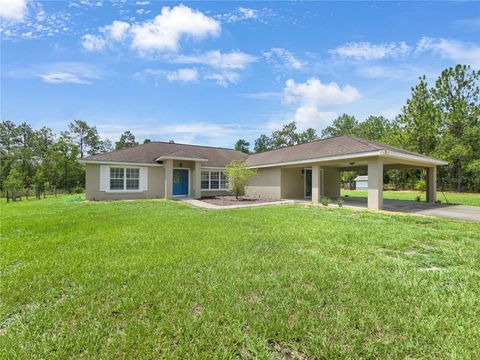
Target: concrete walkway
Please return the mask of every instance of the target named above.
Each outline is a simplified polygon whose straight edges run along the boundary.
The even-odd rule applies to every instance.
[[[404,213],[437,217],[442,217],[457,220],[480,222],[480,207],[461,205],[437,204],[429,204],[424,202],[420,202],[403,200],[384,200],[384,211]],[[178,200],[180,200],[194,206],[206,209],[214,210],[229,209],[245,208],[274,205],[279,205],[300,203],[301,204],[312,204],[309,200],[305,199],[289,200],[282,200],[274,202],[259,203],[232,205],[222,206],[216,205],[199,200],[188,198],[183,198]],[[349,197],[344,199],[344,207],[365,210],[367,209],[367,198],[353,198]],[[339,205],[331,204],[329,206],[336,207]]]
[[[188,198],[180,198],[180,200],[194,206],[202,208],[214,210],[227,209],[247,208],[264,206],[273,205],[293,204],[297,202],[294,200],[281,200],[272,202],[256,203],[245,204],[233,205],[227,205],[221,206],[212,204],[204,201]]]

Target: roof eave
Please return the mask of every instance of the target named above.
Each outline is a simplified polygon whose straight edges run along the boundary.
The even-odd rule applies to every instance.
[[[79,162],[83,164],[87,164],[108,165],[114,165],[141,166],[158,167],[162,167],[163,165],[162,164],[152,163],[131,162],[121,161],[96,160],[80,159]]]
[[[418,162],[426,164],[439,166],[444,165],[448,165],[448,162],[438,159],[430,157],[414,155],[415,154],[407,154],[395,151],[387,150],[385,152],[385,157],[390,158],[409,161]]]
[[[192,161],[199,161],[206,162],[209,160],[205,158],[186,157],[178,156],[172,156],[164,155],[166,156],[161,156],[156,159],[155,160],[155,161],[172,160]]]

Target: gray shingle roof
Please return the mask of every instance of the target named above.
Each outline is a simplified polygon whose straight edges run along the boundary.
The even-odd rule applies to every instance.
[[[131,148],[113,151],[108,153],[90,156],[84,159],[88,161],[109,162],[121,162],[138,163],[155,164],[158,157],[165,156],[197,158],[205,158],[209,160],[203,166],[220,167],[224,167],[233,160],[246,160],[248,155],[236,150],[221,148],[162,142],[153,142],[145,144],[139,145]]]
[[[257,166],[313,159],[335,156],[354,154],[382,150],[394,151],[426,158],[431,160],[431,158],[390,146],[358,138],[354,136],[345,135],[335,137],[313,141],[308,143],[292,146],[250,155],[247,160],[248,166]]]
[[[118,150],[103,154],[90,156],[84,159],[88,161],[109,162],[121,162],[155,164],[157,159],[162,156],[208,159],[203,166],[224,167],[234,160],[244,160],[250,166],[274,165],[274,164],[344,155],[364,153],[381,150],[393,151],[409,155],[413,155],[427,159],[432,158],[387,145],[362,139],[348,135],[343,135],[336,137],[324,139],[311,142],[250,155],[232,149],[162,142],[153,142],[126,149]]]

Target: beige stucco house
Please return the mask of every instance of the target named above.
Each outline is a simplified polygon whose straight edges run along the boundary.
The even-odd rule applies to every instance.
[[[336,198],[340,196],[340,173],[344,171],[363,170],[368,172],[368,209],[383,209],[383,172],[387,169],[410,168],[421,168],[427,171],[427,201],[433,203],[436,199],[436,167],[447,162],[386,145],[344,135],[250,155],[230,149],[161,142],[154,142],[104,154],[91,156],[82,160],[86,165],[86,198],[91,200],[154,198],[164,198],[168,199],[178,196],[198,198],[205,196],[228,194],[228,184],[223,172],[228,164],[233,160],[245,161],[249,167],[257,169],[257,175],[249,180],[247,190],[248,196],[274,199],[310,199],[314,203],[318,203],[322,197]]]

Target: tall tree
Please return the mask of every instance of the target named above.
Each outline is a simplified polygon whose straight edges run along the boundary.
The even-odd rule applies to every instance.
[[[319,138],[316,133],[316,130],[312,128],[309,128],[302,132],[303,133],[298,134],[298,143],[306,143],[319,139]]]
[[[243,139],[239,139],[235,144],[234,147],[235,150],[240,151],[247,154],[249,153],[249,149],[250,143]]]
[[[121,136],[118,142],[115,143],[115,148],[116,150],[133,147],[139,144],[135,141],[135,137],[134,134],[129,131],[125,131]]]
[[[355,117],[346,114],[342,114],[342,115],[338,117],[333,121],[332,125],[322,130],[322,138],[325,138],[342,135],[357,135],[358,129],[358,122]]]
[[[455,187],[457,191],[462,191],[462,181],[464,169],[469,167],[470,162],[480,159],[480,106],[479,102],[480,90],[479,84],[480,76],[480,71],[471,70],[470,66],[464,65],[455,65],[457,66],[443,70],[433,89],[433,96],[438,106],[440,113],[442,136],[441,143],[439,149],[446,159],[451,162],[455,180]]]
[[[100,145],[100,138],[97,131],[96,127],[90,127],[85,121],[76,119],[69,124],[69,132],[71,140],[78,148],[79,152],[80,158],[83,158],[86,153],[92,155],[98,152]]]
[[[386,118],[382,116],[369,116],[365,121],[358,123],[358,129],[356,132],[359,137],[369,140],[373,141],[377,141],[386,143],[390,143],[391,132],[392,128],[390,121]]]
[[[291,122],[286,124],[285,124],[281,130],[277,130],[272,132],[271,141],[270,139],[271,147],[274,149],[290,146],[298,144],[299,136],[297,132],[297,126],[295,122]]]
[[[254,151],[256,153],[258,153],[266,151],[270,149],[270,139],[267,135],[263,134],[262,134],[255,140]]]
[[[20,161],[20,169],[22,176],[23,181],[23,185],[27,187],[30,186],[31,180],[34,175],[34,152],[35,138],[34,133],[30,125],[24,122],[18,126],[19,143],[18,152],[17,158],[18,157]]]
[[[16,148],[20,142],[19,135],[18,127],[14,123],[10,121],[4,121],[0,123],[0,187],[4,190],[4,183],[16,161],[16,154],[15,152]]]
[[[396,121],[399,127],[397,134],[399,139],[399,143],[406,149],[428,155],[432,154],[435,148],[438,139],[439,113],[437,108],[433,100],[432,94],[428,87],[425,76],[419,78],[420,82],[416,86],[412,88],[412,93],[411,97],[403,108],[401,114],[398,116]]]
[[[70,190],[72,186],[72,182],[79,179],[74,176],[80,166],[77,159],[79,152],[78,147],[74,144],[70,143],[65,137],[61,137],[53,146],[52,151],[52,159],[55,161],[57,173],[57,181],[61,181],[63,186],[65,190]]]

